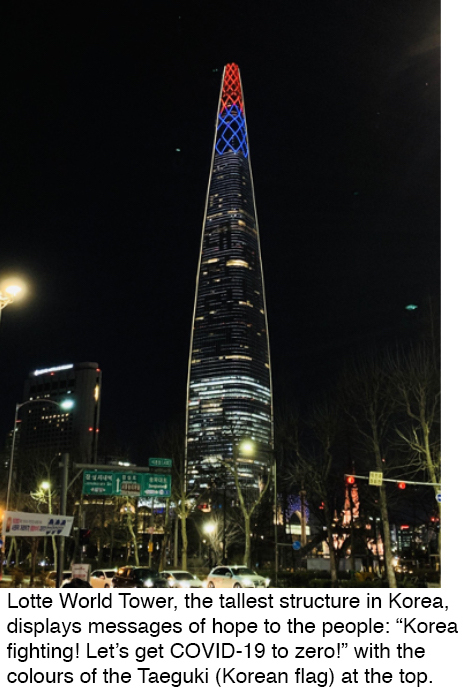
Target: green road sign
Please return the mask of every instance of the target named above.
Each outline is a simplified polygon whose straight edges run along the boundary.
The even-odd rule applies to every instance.
[[[149,467],[170,468],[172,467],[172,459],[164,458],[149,458]]]
[[[100,495],[137,497],[141,496],[156,497],[170,497],[171,493],[171,476],[167,475],[151,473],[126,472],[99,470],[93,471],[85,471],[83,477],[83,487],[82,491],[83,495]]]
[[[83,476],[83,487],[82,491],[83,495],[113,495],[113,480],[114,472],[100,471],[94,470],[96,471],[84,471]]]
[[[142,474],[143,479],[142,494],[143,496],[158,497],[171,497],[171,475],[151,474]]]
[[[113,488],[115,491],[115,495],[122,496],[137,497],[141,495],[142,480],[143,474],[131,472],[118,472],[114,474],[114,484]]]

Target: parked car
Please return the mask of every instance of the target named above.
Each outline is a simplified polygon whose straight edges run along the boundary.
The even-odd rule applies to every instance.
[[[57,571],[53,570],[48,572],[45,578],[45,587],[56,587],[56,581]],[[63,578],[60,587],[62,587],[68,582],[72,579],[72,571],[71,570],[67,571],[63,571]]]
[[[167,580],[159,576],[157,572],[147,567],[125,566],[118,569],[112,579],[113,588],[164,588],[169,587]]]
[[[108,588],[112,587],[112,579],[116,573],[116,569],[99,569],[93,571],[90,576],[90,583],[93,588]]]
[[[168,587],[175,588],[203,588],[203,582],[190,572],[179,570],[173,570],[169,571],[163,571],[158,575],[168,581]]]
[[[209,574],[205,582],[207,588],[263,588],[268,587],[270,583],[270,579],[259,575],[253,570],[241,565],[235,565],[233,566],[219,566],[214,568]]]

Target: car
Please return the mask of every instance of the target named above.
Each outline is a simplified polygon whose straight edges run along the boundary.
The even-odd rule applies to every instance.
[[[116,569],[97,569],[92,572],[90,576],[90,583],[93,588],[108,588],[112,587],[112,579],[116,573]]]
[[[56,581],[57,571],[53,570],[48,572],[45,578],[45,587],[56,587]],[[61,587],[72,579],[72,571],[70,570],[68,571],[63,571],[63,575],[61,585]]]
[[[163,571],[158,575],[167,580],[169,588],[203,588],[203,582],[191,573],[187,571],[177,570],[170,570],[168,571]]]
[[[233,565],[231,566],[218,566],[212,569],[207,578],[204,584],[209,588],[263,588],[268,587],[270,583],[270,579],[259,575],[253,570],[243,565]]]
[[[114,588],[165,588],[169,587],[168,581],[164,578],[159,576],[157,572],[150,568],[145,566],[125,566],[118,569],[112,579],[112,584]]]

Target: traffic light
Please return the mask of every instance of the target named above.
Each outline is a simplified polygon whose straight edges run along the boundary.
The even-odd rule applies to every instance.
[[[406,483],[404,481],[400,481],[397,483],[397,487],[401,490],[404,490],[406,487]]]
[[[87,545],[90,543],[90,539],[91,531],[90,529],[80,529],[79,532],[79,545],[82,546]]]
[[[353,485],[355,482],[355,477],[356,476],[350,475],[346,477],[346,483],[349,485]]]

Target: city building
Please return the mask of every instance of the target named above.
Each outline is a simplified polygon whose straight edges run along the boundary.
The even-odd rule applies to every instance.
[[[102,375],[97,363],[84,363],[60,365],[52,368],[38,369],[30,373],[24,388],[24,402],[30,401],[30,406],[24,404],[19,411],[19,419],[17,423],[19,435],[16,447],[23,458],[44,462],[48,462],[55,456],[68,451],[74,461],[84,463],[96,463],[100,410]],[[69,408],[63,408],[54,403],[62,404],[65,400],[69,402]],[[41,401],[35,403],[34,400],[50,400],[54,404]]]
[[[224,70],[219,100],[213,151],[203,224],[191,337],[187,393],[187,419],[186,452],[189,488],[207,488],[212,477],[225,468],[222,461],[237,462],[241,481],[245,487],[256,488],[262,475],[266,474],[272,461],[273,429],[271,372],[265,296],[258,225],[256,212],[243,93],[239,69],[236,64],[227,64]],[[238,445],[245,439],[253,439],[254,453],[244,455]]]

